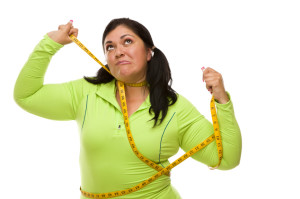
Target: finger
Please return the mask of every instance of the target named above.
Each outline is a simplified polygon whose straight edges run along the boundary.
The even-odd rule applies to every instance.
[[[203,74],[204,81],[207,81],[209,79],[213,79],[217,80],[222,81],[222,75],[219,73],[215,71],[211,71]]]
[[[214,74],[220,74],[218,72],[211,68],[208,68],[204,70],[203,75],[206,75],[211,74],[209,75]]]
[[[217,71],[209,67],[207,67],[204,72],[209,73],[213,72],[217,72]]]
[[[213,89],[211,86],[206,86],[207,89],[212,95]]]
[[[209,74],[211,74],[218,73],[218,72],[209,67],[207,68],[203,67],[201,68],[203,73],[203,77]]]
[[[205,80],[205,76],[206,78],[207,74],[209,74],[210,68],[209,67],[207,68],[202,67],[204,68],[202,68],[203,74],[202,72],[202,77],[203,83]]]
[[[58,30],[63,30],[67,27],[65,26],[67,25],[63,24],[58,26]],[[70,27],[73,28],[73,25]]]
[[[215,80],[213,79],[207,79],[205,80],[206,86],[207,88],[212,87],[214,87],[215,83]]]
[[[204,80],[207,84],[209,82],[207,81],[212,81],[218,83],[222,83],[223,81],[223,79],[221,75],[219,74],[215,74],[211,75],[209,74],[204,76]]]
[[[58,31],[59,30],[63,29],[65,25],[59,25],[58,27]]]
[[[214,78],[207,78],[205,81],[207,87],[218,88],[220,88],[224,86],[223,81],[223,80],[218,78],[212,77]]]
[[[201,68],[202,72],[202,79],[204,83],[204,75],[203,74],[206,68],[204,66]]]
[[[70,32],[73,22],[71,19],[62,29],[63,32],[68,33]]]
[[[76,38],[78,35],[78,29],[76,28],[72,28],[69,33],[69,35],[73,34]]]
[[[205,73],[207,74],[203,74],[203,82],[204,82],[208,83],[206,82],[214,79],[215,79],[217,75],[213,73]]]
[[[217,75],[206,75],[204,79],[206,84],[209,86],[215,87],[221,84],[219,83],[222,83],[222,79],[221,76]]]

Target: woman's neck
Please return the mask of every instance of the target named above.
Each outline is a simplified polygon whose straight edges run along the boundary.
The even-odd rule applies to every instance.
[[[149,90],[147,86],[138,87],[134,87],[125,85],[125,91],[126,99],[129,100],[136,100],[134,99],[139,100],[137,99],[142,100],[144,101],[147,97],[149,93]]]
[[[127,102],[129,100],[142,100],[144,101],[147,97],[149,93],[149,89],[147,85],[146,86],[138,87],[133,86],[129,86],[125,84],[125,93]],[[116,87],[118,88],[117,85],[117,80],[116,83]],[[118,93],[118,89],[117,90],[117,95]]]
[[[128,117],[130,117],[140,106],[146,99],[149,93],[149,89],[147,86],[137,87],[133,87],[126,85],[125,86],[125,94],[126,98],[127,108]],[[119,89],[117,89],[116,94],[116,99],[121,108],[122,107],[120,98]]]

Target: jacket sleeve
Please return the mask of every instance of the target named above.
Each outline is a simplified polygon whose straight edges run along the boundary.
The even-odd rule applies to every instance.
[[[33,114],[46,118],[56,120],[74,120],[76,116],[76,109],[79,102],[82,97],[83,83],[85,80],[82,79],[60,84],[49,84],[45,85],[43,84],[46,71],[52,57],[63,45],[55,42],[46,34],[42,40],[37,44],[21,71],[15,84],[14,93],[14,98],[17,104],[25,110]]]
[[[223,148],[223,158],[220,165],[217,169],[224,170],[228,170],[233,168],[237,166],[240,162],[242,142],[241,139],[241,133],[237,122],[234,113],[233,104],[230,98],[229,103],[223,104],[216,103],[217,113],[221,135]],[[179,140],[181,148],[186,152],[188,151],[203,141],[214,133],[212,123],[207,120],[204,116],[200,114],[196,108],[189,102],[183,98],[181,105],[180,112],[178,117],[179,135]],[[217,166],[218,162],[218,155],[217,150],[216,141],[214,141],[193,155],[192,154],[192,158],[205,164],[211,167]]]

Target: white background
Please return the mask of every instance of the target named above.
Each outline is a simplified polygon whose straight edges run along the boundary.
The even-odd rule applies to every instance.
[[[209,105],[210,95],[206,90],[202,79],[201,66],[212,67],[223,75],[225,87],[230,93],[234,104],[235,112],[242,133],[243,143],[242,159],[239,166],[229,171],[211,171],[204,165],[190,158],[172,171],[172,183],[184,199],[217,198],[235,199],[246,198],[295,198],[299,197],[299,120],[299,83],[300,23],[300,7],[297,1],[258,0],[246,1],[239,0],[215,1],[178,1],[174,0],[130,1],[99,1],[29,0],[25,1],[2,1],[0,5],[1,36],[0,57],[1,114],[0,151],[1,155],[0,174],[0,198],[79,198],[80,175],[79,168],[79,139],[77,125],[72,121],[52,121],[29,114],[16,105],[13,99],[13,88],[18,74],[35,46],[47,32],[57,29],[58,25],[67,23],[70,19],[74,20],[74,26],[79,28],[79,40],[101,60],[105,62],[101,45],[102,32],[112,18],[127,17],[139,21],[148,28],[152,35],[155,45],[163,51],[169,60],[172,72],[174,89],[192,102],[200,112],[210,119]],[[52,59],[44,83],[59,83],[95,75],[99,65],[73,43],[62,48]]]

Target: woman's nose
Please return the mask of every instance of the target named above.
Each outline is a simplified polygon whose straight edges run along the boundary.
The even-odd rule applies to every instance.
[[[124,56],[124,51],[123,46],[120,46],[116,47],[115,53],[115,57],[118,58]]]

